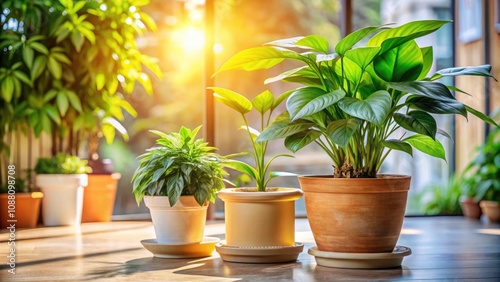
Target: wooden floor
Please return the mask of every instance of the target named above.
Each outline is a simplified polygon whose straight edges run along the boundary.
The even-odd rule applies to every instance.
[[[468,220],[461,217],[416,217],[405,219],[404,228],[398,244],[412,248],[413,254],[404,259],[402,267],[383,270],[357,270],[329,268],[317,266],[313,257],[307,254],[307,249],[315,244],[306,219],[297,219],[297,233],[296,240],[305,244],[304,252],[300,254],[298,261],[293,263],[260,265],[229,263],[223,262],[216,252],[211,258],[197,259],[163,259],[155,258],[140,244],[140,240],[154,238],[154,230],[150,221],[138,221],[82,224],[80,231],[70,227],[43,227],[25,230],[15,230],[16,262],[15,275],[8,273],[9,238],[10,233],[5,229],[0,232],[0,281],[259,281],[326,281],[359,280],[402,281],[406,280],[433,281],[454,280],[475,281],[500,281],[500,225]],[[224,238],[224,226],[222,222],[215,221],[207,223],[206,235]]]

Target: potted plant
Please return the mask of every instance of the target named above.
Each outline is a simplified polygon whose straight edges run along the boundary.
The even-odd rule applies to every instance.
[[[266,187],[273,177],[296,175],[291,173],[281,172],[269,172],[270,165],[277,157],[294,157],[287,154],[279,154],[265,160],[268,141],[256,142],[261,132],[269,125],[273,112],[281,102],[285,100],[290,93],[286,93],[275,99],[272,93],[267,90],[258,95],[251,101],[239,93],[223,88],[211,87],[217,100],[239,113],[245,123],[240,127],[247,132],[253,150],[252,154],[244,151],[243,155],[250,155],[253,161],[253,165],[242,161],[231,160],[227,166],[248,175],[255,182],[256,188],[235,188],[222,190],[217,194],[224,203],[226,238],[225,244],[218,244],[217,249],[223,260],[237,262],[246,262],[269,263],[291,261],[296,260],[298,255],[303,250],[303,245],[295,243],[295,201],[302,197],[302,191],[296,188]],[[252,128],[249,124],[247,115],[254,108],[260,116],[259,130]],[[259,224],[248,224],[255,219],[259,219]]]
[[[226,162],[225,158],[213,152],[216,148],[210,147],[201,139],[195,139],[201,125],[193,130],[183,127],[177,132],[167,134],[157,131],[150,131],[160,137],[156,142],[158,146],[148,149],[146,153],[140,156],[140,164],[133,176],[133,192],[138,205],[143,200],[150,211],[156,235],[156,240],[146,242],[169,246],[176,245],[183,246],[202,243],[206,238],[203,237],[207,211],[208,202],[214,202],[218,191],[224,188],[224,176],[228,173],[224,170]],[[212,254],[215,242],[211,240],[211,247],[203,256]],[[167,256],[171,254],[167,253],[162,255]]]
[[[91,172],[86,160],[81,160],[77,157],[61,153],[49,158],[39,158],[35,167],[36,177],[36,185],[45,196],[42,201],[42,218],[44,226],[75,225],[79,225],[81,220],[83,201],[83,190],[87,183],[87,173]]]
[[[34,228],[37,226],[40,212],[40,204],[43,197],[43,193],[30,190],[25,179],[10,178],[12,179],[6,183],[8,184],[0,186],[0,205],[3,209],[0,209],[0,228],[7,228],[10,224],[9,220],[15,220],[15,224],[16,228]],[[14,176],[15,167],[11,166],[8,171]]]
[[[476,191],[475,198],[475,203],[479,202],[482,213],[488,218],[490,222],[500,222],[500,128],[494,128],[489,134],[485,143],[477,148],[478,153],[466,168],[464,173],[468,176],[464,181],[464,189]],[[497,110],[496,118],[500,118],[500,110]],[[495,114],[491,115],[496,119],[495,118]]]
[[[460,206],[465,217],[468,218],[477,220],[481,218],[482,213],[481,208],[479,204],[479,200],[476,199],[477,193],[477,188],[472,182],[472,178],[462,177],[459,184],[461,187],[461,195],[459,199]]]
[[[443,69],[427,77],[433,61],[431,47],[419,47],[414,39],[434,32],[449,21],[427,20],[411,22],[398,27],[380,26],[363,28],[348,35],[337,43],[333,53],[326,38],[316,35],[274,41],[263,46],[243,50],[229,59],[216,73],[236,69],[250,71],[269,68],[286,60],[300,61],[304,65],[268,79],[267,83],[280,80],[299,83],[304,86],[292,91],[286,102],[286,111],[279,115],[258,137],[257,141],[285,138],[284,145],[294,153],[312,142],[320,146],[333,162],[334,170],[332,175],[298,177],[304,195],[309,222],[319,251],[330,252],[367,253],[391,253],[395,247],[403,222],[410,177],[402,175],[381,175],[377,173],[388,154],[393,150],[398,150],[411,154],[416,149],[435,157],[445,159],[444,149],[436,137],[437,133],[449,136],[439,129],[432,114],[457,114],[465,117],[470,113],[489,123],[496,125],[489,117],[457,101],[450,91],[457,89],[437,81],[440,77],[466,75],[491,76],[489,65]]]

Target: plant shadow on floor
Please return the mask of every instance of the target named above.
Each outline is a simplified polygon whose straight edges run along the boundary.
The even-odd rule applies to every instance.
[[[362,269],[343,269],[318,266],[313,263],[313,257],[303,251],[297,262],[274,264],[249,264],[225,262],[218,257],[183,259],[165,259],[148,257],[131,260],[123,264],[117,264],[109,265],[86,275],[86,280],[96,280],[116,277],[131,276],[135,274],[148,272],[148,280],[166,281],[287,281],[306,281],[310,280],[327,281],[332,278],[361,280],[379,278],[383,279],[394,278],[401,278],[409,274],[409,270],[402,267],[372,270]],[[142,277],[135,277],[142,280]]]

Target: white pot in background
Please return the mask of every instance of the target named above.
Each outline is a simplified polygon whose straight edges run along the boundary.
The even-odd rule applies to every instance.
[[[79,225],[81,221],[84,187],[87,186],[88,180],[87,174],[41,174],[36,176],[36,185],[40,190],[45,195],[42,202],[42,214],[43,224],[46,226],[73,225]]]
[[[145,205],[149,208],[151,215],[156,235],[157,243],[161,244],[178,245],[196,243],[200,243],[203,239],[208,203],[201,206],[197,203],[193,196],[181,196],[176,204],[171,208],[169,204],[168,197],[164,196],[144,196]]]

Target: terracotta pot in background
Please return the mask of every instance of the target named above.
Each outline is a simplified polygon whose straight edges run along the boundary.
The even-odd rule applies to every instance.
[[[110,222],[113,211],[118,181],[122,177],[118,172],[113,174],[88,174],[88,185],[84,190],[84,196],[82,216],[82,222]]]
[[[465,217],[478,220],[481,216],[482,214],[480,206],[478,202],[474,200],[474,198],[469,197],[465,196],[461,196],[459,200],[462,211]]]
[[[39,192],[34,192],[30,193],[15,193],[15,217],[13,218],[9,217],[8,208],[8,194],[0,194],[0,227],[3,228],[10,226],[10,223],[6,221],[10,219],[17,220],[15,223],[16,228],[35,228],[37,225],[40,213],[40,204],[43,197],[43,193]]]
[[[355,179],[335,178],[328,176],[303,176],[298,178],[304,195],[308,218],[315,241],[320,251],[356,253],[369,253],[392,252],[397,242],[403,223],[410,181],[410,176],[386,175],[378,175],[378,178],[359,178]]]
[[[500,202],[494,201],[487,201],[483,200],[480,202],[480,206],[483,214],[487,217],[490,222],[500,222]]]

